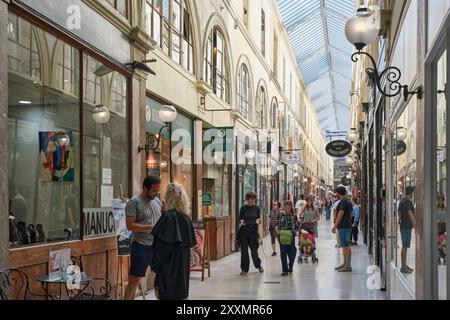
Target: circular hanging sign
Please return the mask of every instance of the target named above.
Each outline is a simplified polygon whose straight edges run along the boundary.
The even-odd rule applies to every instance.
[[[338,158],[342,158],[348,156],[352,151],[352,146],[348,141],[340,140],[334,140],[327,144],[326,149],[327,154],[331,156],[332,157]]]
[[[405,153],[407,149],[407,144],[403,141],[399,141],[398,140],[397,145],[396,155],[399,156]]]

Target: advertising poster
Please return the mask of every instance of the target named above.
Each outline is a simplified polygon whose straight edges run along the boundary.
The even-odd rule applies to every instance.
[[[113,209],[115,221],[116,228],[116,232],[118,244],[118,255],[123,256],[130,255],[130,244],[131,232],[127,229],[126,224],[126,219],[125,210],[126,202],[124,202],[120,199],[113,199]]]
[[[39,132],[39,138],[40,176],[41,181],[61,181],[72,182],[75,180],[74,173],[74,161],[72,151],[72,131],[47,131],[45,132]]]
[[[191,248],[191,260],[190,267],[192,271],[203,271],[205,266],[206,242],[206,223],[202,222],[195,222],[194,225],[194,231],[196,236],[197,244],[194,248]]]
[[[71,249],[61,249],[63,250],[50,251],[49,260],[49,280],[52,281],[56,281],[61,279],[61,268],[63,267],[67,268],[71,263]]]

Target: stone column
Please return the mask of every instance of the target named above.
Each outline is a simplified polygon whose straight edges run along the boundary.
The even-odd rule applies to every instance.
[[[7,34],[8,12],[8,7],[6,2],[0,0],[0,135],[3,139],[0,139],[0,269],[9,265],[9,232],[8,223],[9,219],[8,208],[8,175],[7,164],[8,160],[7,155],[7,119],[8,97],[7,66]]]

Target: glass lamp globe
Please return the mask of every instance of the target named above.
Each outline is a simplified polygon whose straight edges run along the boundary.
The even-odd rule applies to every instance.
[[[348,131],[347,138],[349,142],[353,143],[357,142],[359,138],[359,134],[357,133],[355,129],[351,129],[349,132]]]
[[[348,165],[352,165],[354,161],[353,160],[351,157],[348,157],[346,160],[346,164]]]
[[[92,117],[94,121],[95,122],[99,124],[103,124],[107,123],[110,119],[110,112],[108,108],[106,106],[102,105],[98,105],[94,108],[93,112]]]
[[[249,161],[254,159],[256,155],[255,151],[251,149],[250,149],[246,151],[245,156],[248,161],[249,159]]]
[[[160,163],[160,168],[161,168],[163,169],[168,167],[168,162],[166,160],[162,160]]]
[[[379,33],[379,27],[376,22],[375,18],[371,16],[369,10],[366,8],[359,8],[357,14],[349,19],[347,21],[345,25],[345,34],[348,41],[355,46],[358,50],[362,50],[365,46],[370,44],[374,42],[377,38]]]
[[[397,131],[397,141],[405,141],[407,137],[407,129],[405,128],[398,128]]]
[[[308,182],[308,179],[306,177],[303,181],[304,183]]]
[[[282,171],[284,166],[282,165],[278,165],[277,167],[278,171]]]
[[[162,122],[167,123],[171,123],[176,120],[177,115],[177,111],[174,106],[170,105],[162,105],[159,111],[159,117]]]

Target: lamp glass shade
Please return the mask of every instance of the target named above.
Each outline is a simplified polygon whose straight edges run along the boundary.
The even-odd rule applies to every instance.
[[[171,123],[176,120],[177,115],[177,111],[174,106],[170,105],[162,105],[159,111],[159,117],[162,122],[167,123]]]
[[[162,160],[160,163],[160,168],[161,168],[163,169],[168,167],[168,162],[166,160]]]
[[[308,179],[306,177],[303,181],[304,183],[308,182]]]
[[[354,161],[353,160],[352,158],[348,157],[346,160],[347,165],[352,165]]]
[[[99,124],[103,124],[107,123],[110,119],[110,112],[108,108],[106,106],[102,105],[98,105],[94,108],[93,112],[92,117],[94,121],[95,122]]]
[[[245,156],[247,160],[253,160],[255,158],[256,154],[254,150],[250,149],[245,152]]]
[[[406,140],[407,136],[407,129],[405,128],[398,128],[397,131],[397,141],[398,141],[402,142]]]
[[[359,138],[359,134],[355,131],[357,130],[350,130],[347,135],[347,138],[349,142],[353,143],[357,142]]]
[[[358,50],[362,50],[365,46],[370,44],[374,42],[377,38],[379,33],[379,26],[377,26],[376,21],[372,16],[356,15],[347,20],[345,27],[345,34],[348,41],[352,44],[356,46]]]

